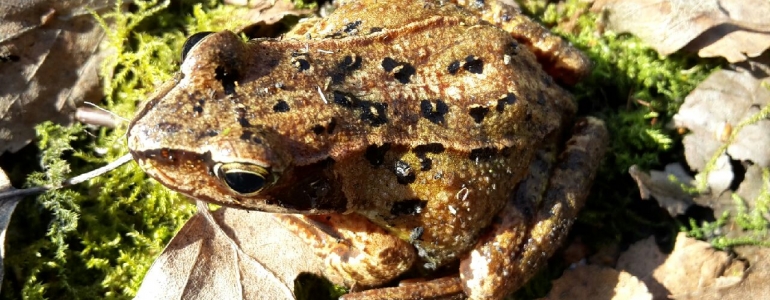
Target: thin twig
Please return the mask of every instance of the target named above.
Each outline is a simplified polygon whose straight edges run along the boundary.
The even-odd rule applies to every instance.
[[[104,166],[83,174],[71,178],[64,181],[60,184],[56,186],[42,186],[23,189],[16,189],[4,192],[0,192],[0,201],[3,201],[7,199],[39,194],[51,190],[53,190],[78,184],[90,179],[100,176],[105,173],[111,171],[133,159],[129,153]]]

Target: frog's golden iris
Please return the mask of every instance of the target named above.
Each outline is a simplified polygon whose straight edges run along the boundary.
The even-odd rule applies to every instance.
[[[277,177],[264,167],[251,164],[237,163],[218,163],[213,168],[213,173],[220,179],[222,183],[235,192],[244,196],[252,196],[257,194],[263,189],[276,181]]]

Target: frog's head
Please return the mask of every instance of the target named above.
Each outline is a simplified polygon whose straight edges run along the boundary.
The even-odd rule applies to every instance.
[[[295,157],[312,157],[314,149],[277,132],[255,105],[249,105],[248,93],[238,93],[238,83],[246,65],[241,62],[247,59],[242,41],[230,31],[203,36],[191,37],[195,46],[185,45],[185,56],[180,73],[171,81],[162,87],[135,117],[128,129],[128,146],[134,158],[146,173],[168,187],[198,200],[233,207],[272,212],[301,213],[318,213],[345,210],[345,199],[336,184],[328,162],[322,156],[312,162],[297,162]]]

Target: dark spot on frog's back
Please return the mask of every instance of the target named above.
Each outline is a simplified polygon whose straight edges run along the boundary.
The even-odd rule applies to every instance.
[[[469,159],[476,161],[485,161],[490,159],[496,155],[497,155],[497,150],[493,148],[476,148],[478,149],[473,149],[469,155]]]
[[[512,93],[508,93],[507,95],[497,101],[497,103],[496,110],[499,112],[503,112],[505,108],[506,105],[511,105],[515,103],[516,101],[516,95]]]
[[[273,107],[273,111],[276,112],[286,112],[290,111],[290,107],[288,103],[287,102],[283,100],[279,100]]]
[[[416,72],[415,68],[411,65],[407,64],[404,64],[401,69],[395,72],[394,76],[400,83],[405,84],[409,83],[411,79],[409,78],[416,73]]]
[[[427,204],[427,200],[413,199],[408,199],[395,202],[392,206],[390,210],[391,215],[395,216],[412,215],[417,215],[421,213],[424,209]]]
[[[394,165],[393,171],[397,178],[397,182],[403,185],[412,183],[415,181],[416,177],[411,167],[408,163],[398,159]]]
[[[398,66],[398,62],[391,58],[391,57],[387,57],[383,59],[381,63],[382,68],[387,72],[390,72]]]
[[[428,143],[430,144],[426,144],[415,146],[412,151],[419,157],[424,157],[426,153],[432,153],[437,154],[441,153],[445,151],[445,149],[443,145],[439,143]]]
[[[359,99],[352,95],[338,91],[334,91],[332,98],[334,103],[347,108],[355,108],[359,113],[360,120],[366,122],[371,126],[376,127],[380,126],[388,122],[387,111],[388,107],[387,103],[376,102]],[[336,125],[336,122],[332,127],[332,131]]]
[[[421,171],[428,171],[432,169],[433,163],[432,159],[427,157],[427,153],[438,154],[444,152],[445,149],[443,145],[438,143],[431,143],[429,144],[419,145],[413,148],[412,152],[417,156],[420,162],[421,167]]]
[[[470,108],[469,113],[472,118],[473,118],[475,123],[480,124],[484,119],[486,115],[489,111],[489,108],[485,107],[477,106],[478,107],[474,107]]]
[[[422,116],[427,119],[433,123],[438,124],[444,123],[445,119],[444,116],[449,112],[449,108],[447,104],[441,100],[437,99],[435,105],[428,100],[422,100],[420,103],[420,111]]]
[[[360,117],[361,121],[369,122],[370,126],[377,127],[386,123],[387,123],[387,103],[382,103],[367,101],[359,101],[359,108],[361,112]]]
[[[447,68],[447,70],[450,74],[454,75],[459,71],[461,66],[459,61],[458,60],[454,60],[456,61],[451,62]]]
[[[338,91],[334,91],[333,94],[333,102],[344,107],[348,108],[352,108],[353,104],[356,99],[352,96]]]
[[[354,71],[360,69],[362,64],[362,60],[360,56],[354,54],[345,56],[338,64],[336,68],[331,75],[332,80],[332,84],[338,84],[342,83],[347,76]]]
[[[298,58],[294,59],[293,65],[301,72],[310,69],[310,64],[306,59],[302,58]]]
[[[387,57],[382,60],[381,65],[384,70],[389,73],[392,73],[395,79],[401,83],[404,84],[410,83],[412,74],[413,76],[416,72],[416,69],[410,64],[405,62],[401,62],[397,61],[390,57]]]
[[[368,146],[365,151],[364,156],[370,163],[371,165],[376,167],[380,165],[384,162],[385,156],[391,145],[388,143],[386,143],[381,146],[378,146],[374,144]]]
[[[362,22],[361,20],[359,20],[345,24],[343,28],[343,32],[350,34],[354,34],[355,33]]]
[[[478,57],[473,55],[470,55],[465,58],[465,62],[463,66],[464,69],[471,73],[478,74],[484,73],[483,72],[483,67],[484,65],[482,60]]]

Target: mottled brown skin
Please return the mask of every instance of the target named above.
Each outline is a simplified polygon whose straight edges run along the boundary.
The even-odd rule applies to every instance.
[[[432,1],[365,1],[348,2],[326,19],[300,25],[280,40],[262,39],[243,42],[229,31],[208,35],[189,51],[175,80],[166,84],[132,121],[128,132],[129,149],[144,170],[163,184],[196,199],[232,207],[280,213],[276,218],[315,248],[328,265],[330,273],[357,289],[379,286],[413,269],[424,274],[459,260],[461,274],[423,283],[370,291],[348,297],[418,298],[464,294],[475,299],[503,297],[523,284],[559,245],[585,198],[605,147],[606,131],[600,120],[584,119],[565,145],[563,129],[570,127],[576,107],[570,95],[556,84],[549,73],[562,82],[572,82],[586,72],[587,61],[579,52],[528,19],[494,1],[469,5],[468,10]],[[234,184],[224,172],[255,173]]]

